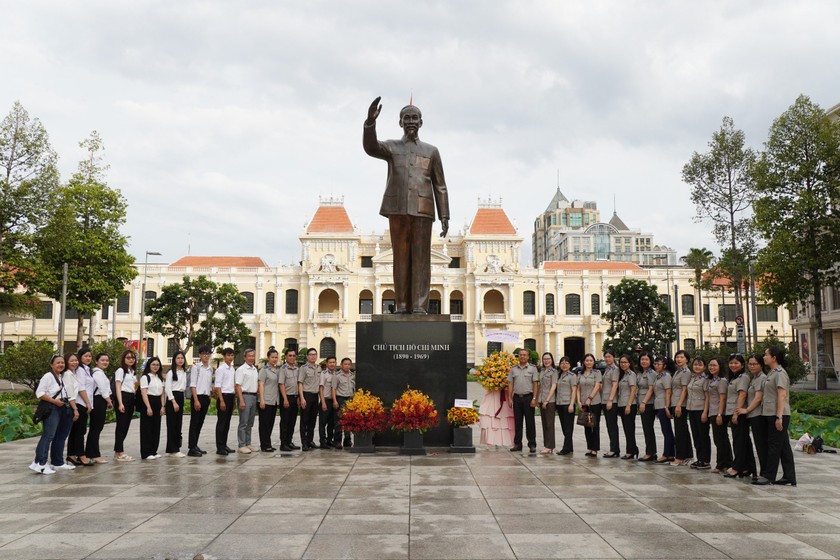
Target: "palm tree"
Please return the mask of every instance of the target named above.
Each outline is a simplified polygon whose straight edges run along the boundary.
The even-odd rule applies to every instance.
[[[680,259],[685,265],[693,269],[695,273],[695,278],[691,283],[697,293],[697,304],[698,308],[696,313],[700,337],[699,343],[702,349],[704,343],[703,338],[702,311],[701,288],[705,287],[706,282],[703,277],[703,272],[709,268],[714,260],[714,256],[712,252],[705,248],[690,248],[688,253]]]

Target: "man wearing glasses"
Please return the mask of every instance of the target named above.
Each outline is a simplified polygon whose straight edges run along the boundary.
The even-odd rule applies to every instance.
[[[290,451],[301,448],[292,443],[293,434],[298,412],[298,368],[296,362],[296,350],[287,348],[285,355],[285,363],[280,367],[279,384],[282,402],[280,432],[281,430],[281,451]]]

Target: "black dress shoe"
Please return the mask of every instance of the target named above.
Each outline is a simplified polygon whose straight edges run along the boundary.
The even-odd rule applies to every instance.
[[[753,480],[750,484],[757,485],[768,485],[773,484],[773,482],[766,478],[762,477],[758,477],[758,478]]]
[[[198,447],[196,447],[195,450],[199,452],[199,453],[203,455],[207,454],[207,452]]]
[[[343,447],[348,449],[353,447],[353,444],[351,440],[348,440],[343,443]],[[341,448],[340,446],[339,449]]]
[[[284,452],[290,452],[294,450],[289,446],[285,445],[281,445],[279,449]]]
[[[308,444],[309,447],[315,449],[313,448],[317,448],[317,447],[314,441],[309,441]]]
[[[224,449],[220,449],[222,448],[218,449],[217,448],[216,454],[219,455],[226,456],[230,454]]]
[[[277,451],[276,450],[276,449],[272,447],[267,447],[269,448],[263,448],[262,447],[261,452],[265,452],[269,453]]]
[[[202,453],[196,449],[190,449],[187,455],[191,457],[202,457]]]
[[[343,449],[343,446],[341,444],[337,443],[335,445],[334,443],[332,447],[337,450],[339,450]]]
[[[610,452],[612,453],[606,453],[601,456],[604,458],[615,458],[619,457],[619,454],[615,452]]]
[[[324,443],[321,443],[319,446],[320,449],[328,449],[332,448],[332,444],[328,442]]]
[[[301,449],[301,447],[293,443],[290,443],[289,446],[293,450],[297,450]]]
[[[536,447],[529,447],[529,453],[536,453]]]
[[[788,485],[796,487],[795,486],[797,485],[795,481],[791,481],[785,478],[781,478],[772,483],[775,485]]]
[[[556,452],[557,455],[564,456],[573,453],[573,451],[569,450],[561,450]]]
[[[650,456],[638,458],[638,462],[652,462],[657,460],[657,458],[654,454]]]
[[[515,446],[509,449],[509,451],[514,452],[518,452],[523,450],[523,448],[520,444],[520,446]]]
[[[303,445],[302,447],[302,451],[305,452],[311,451],[313,448],[308,445]]]
[[[237,451],[229,447],[225,446],[224,449],[229,454],[233,454]]]

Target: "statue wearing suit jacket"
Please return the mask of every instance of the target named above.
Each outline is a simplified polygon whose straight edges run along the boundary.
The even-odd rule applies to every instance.
[[[431,231],[436,209],[442,228],[441,238],[447,235],[449,218],[448,195],[441,160],[437,148],[418,139],[418,132],[423,123],[420,109],[413,105],[405,106],[400,113],[400,125],[405,134],[398,140],[378,141],[375,128],[376,120],[381,110],[378,96],[370,106],[367,119],[364,124],[363,146],[367,155],[388,161],[388,176],[380,214],[388,218],[392,245],[396,307],[395,313],[427,314],[430,285]]]

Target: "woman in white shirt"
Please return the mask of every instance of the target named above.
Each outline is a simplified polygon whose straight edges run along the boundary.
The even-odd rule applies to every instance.
[[[78,466],[82,465],[87,466],[94,465],[85,454],[85,435],[87,430],[88,416],[93,406],[92,402],[95,385],[92,376],[90,365],[92,361],[92,354],[89,348],[83,348],[77,354],[78,364],[75,370],[75,374],[77,391],[76,406],[79,416],[77,420],[73,423],[68,441],[67,450],[68,459],[71,464]]]
[[[127,350],[122,354],[121,365],[114,373],[115,387],[115,393],[113,397],[115,403],[116,421],[114,452],[116,461],[131,461],[135,459],[124,452],[124,441],[128,433],[135,409],[136,373],[136,367],[137,357],[133,350]]]
[[[165,413],[165,407],[164,382],[162,378],[162,366],[159,358],[153,357],[147,361],[143,374],[140,379],[140,388],[142,401],[140,421],[140,446],[142,459],[157,459],[161,456],[157,453],[160,441],[161,418]]]
[[[180,450],[182,443],[182,433],[184,394],[187,385],[188,375],[186,368],[186,357],[184,352],[179,350],[172,357],[172,368],[167,373],[165,379],[165,390],[166,402],[165,411],[167,430],[166,452],[168,456],[181,458],[186,456]]]
[[[44,374],[41,379],[35,393],[37,398],[50,404],[50,413],[43,421],[43,431],[36,448],[35,460],[28,468],[40,474],[52,474],[56,472],[47,462],[49,454],[56,468],[65,469],[76,468],[63,462],[64,442],[73,420],[73,414],[69,404],[69,398],[62,380],[62,373],[65,368],[65,359],[60,355],[54,355],[49,363],[51,371]],[[63,432],[63,437],[57,437]]]
[[[96,355],[92,376],[94,383],[92,410],[90,410],[90,424],[85,449],[85,455],[94,463],[102,464],[108,462],[101,455],[99,442],[101,433],[104,427],[107,409],[112,407],[110,382],[105,372],[109,364],[109,356],[105,353],[100,353]]]

